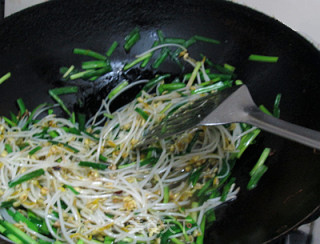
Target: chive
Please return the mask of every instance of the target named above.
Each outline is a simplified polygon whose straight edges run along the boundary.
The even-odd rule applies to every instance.
[[[209,210],[205,213],[206,217],[206,221],[207,223],[214,222],[216,219],[216,217],[214,209],[211,209]]]
[[[25,104],[24,103],[22,99],[23,98],[19,98],[18,100],[17,98],[17,103],[20,111],[20,115],[21,117],[24,113],[25,115],[26,109]]]
[[[183,45],[185,44],[186,40],[185,40],[181,38],[165,38],[163,42],[164,43],[171,43]]]
[[[73,65],[71,65],[64,73],[62,77],[63,78],[67,78],[74,69],[76,67]]]
[[[190,40],[184,41],[186,42],[182,45],[185,46],[187,48],[194,44],[195,42],[196,44],[196,39],[192,37],[193,38],[188,39]]]
[[[164,91],[169,91],[169,92],[179,89],[186,87],[186,84],[185,83],[175,82],[177,83],[163,84],[159,86],[159,91],[161,95]]]
[[[98,163],[84,161],[80,161],[79,166],[87,167],[91,167],[91,168],[100,170],[104,170],[108,167],[107,166],[106,164]]]
[[[54,111],[52,110],[54,109],[48,109],[48,115],[52,115]]]
[[[141,64],[140,66],[141,68],[145,68],[146,66],[149,62],[154,52],[151,52],[151,53],[150,57],[146,58]],[[158,45],[159,45],[159,41],[154,41],[153,46],[152,44],[152,48]]]
[[[120,165],[119,164],[118,169],[128,168],[126,167],[132,166],[136,164],[136,162],[134,162],[127,164]]]
[[[59,136],[59,134],[55,131],[49,131],[48,133],[50,137],[54,138]]]
[[[4,233],[6,231],[5,226],[4,228],[1,224],[0,227],[0,233]]]
[[[28,181],[32,179],[40,176],[45,174],[45,171],[43,169],[39,169],[34,171],[21,176],[20,177],[8,182],[9,187],[11,188],[26,181]]]
[[[243,85],[243,82],[240,80],[236,80],[235,83],[235,85]]]
[[[136,107],[138,108],[135,108],[135,111],[140,114],[140,115],[144,120],[148,120],[149,116],[147,113],[140,108]]]
[[[163,203],[168,203],[169,201],[170,191],[169,190],[169,186],[164,186],[164,194]]]
[[[128,81],[125,80],[119,84],[109,93],[108,98],[109,99],[110,99],[120,92],[123,89],[127,86],[129,85]]]
[[[263,105],[261,105],[260,104],[259,109],[266,114],[270,115],[271,116],[272,116],[271,112]]]
[[[84,244],[84,241],[82,240],[80,240],[76,243],[79,244]]]
[[[72,112],[70,117],[70,121],[73,125],[74,124],[76,123],[75,112]]]
[[[11,77],[11,73],[9,72],[7,73],[0,78],[0,84],[1,84],[5,81]]]
[[[64,187],[70,189],[75,195],[79,195],[80,193],[73,188],[72,186],[68,185],[64,185]]]
[[[193,212],[190,213],[190,214],[193,221],[197,222],[197,212],[195,211]],[[197,202],[192,202],[191,208],[195,208],[199,207],[199,203]]]
[[[170,77],[172,75],[168,74],[163,74],[165,75],[161,75],[154,78],[149,81],[142,89],[142,90],[147,91],[149,91],[151,89],[157,84],[165,79]]]
[[[208,180],[205,184],[199,191],[197,194],[198,198],[199,197],[206,193],[207,189],[211,186],[213,182],[213,178],[212,178]]]
[[[9,208],[13,206],[13,203],[17,200],[13,199],[12,200],[1,202],[1,203],[0,207],[3,208]]]
[[[70,78],[72,80],[83,78],[85,75],[90,73],[91,74],[94,72],[91,70],[87,70],[85,71],[79,72],[71,75]]]
[[[10,233],[15,235],[17,237],[23,242],[21,243],[36,244],[37,244],[37,241],[33,240],[30,236],[22,231],[18,228],[16,227],[12,224],[6,221],[0,220],[0,224],[7,229]]]
[[[37,226],[22,214],[18,211],[17,210],[14,214],[14,212],[8,209],[7,211],[9,215],[11,215],[16,222],[19,223],[20,221],[24,223],[32,230],[38,232],[38,230]]]
[[[74,48],[73,51],[74,55],[75,54],[81,55],[88,56],[95,58],[99,60],[104,60],[107,58],[101,54],[91,50],[87,49]]]
[[[125,37],[125,41],[126,41],[124,45],[124,49],[128,52],[140,39],[140,35],[139,30],[138,28],[135,28],[129,35]]]
[[[187,84],[187,87],[191,87],[195,79],[200,68],[202,64],[201,62],[197,62],[195,67],[189,80]]]
[[[16,115],[10,111],[10,115],[12,122],[14,122],[16,125],[18,122],[18,120]]]
[[[198,41],[206,42],[214,44],[220,44],[220,41],[210,38],[198,35],[196,35],[195,34],[194,39]]]
[[[78,153],[79,151],[79,150],[67,144],[68,143],[63,143],[62,145],[68,149],[74,152],[74,153]]]
[[[42,147],[40,146],[38,146],[33,149],[28,153],[30,156],[33,155],[38,151],[42,149]]]
[[[110,57],[117,47],[118,46],[118,42],[116,41],[114,41],[108,50],[106,54],[107,57]]]
[[[114,116],[110,114],[104,113],[103,115],[108,118],[111,119],[115,118],[114,117]]]
[[[59,96],[55,94],[53,90],[49,90],[49,93],[50,95],[61,107],[69,116],[71,116],[71,112],[69,110],[65,105],[63,101],[59,98]]]
[[[77,113],[78,127],[78,128],[80,131],[84,131],[85,129],[86,115],[82,113]]]
[[[19,244],[23,244],[23,242],[16,236],[14,234],[8,233],[7,236],[7,238],[14,242],[14,243]]]
[[[204,166],[203,166],[199,168],[193,172],[190,176],[189,181],[192,185],[193,186],[195,186],[197,182],[200,177],[202,172],[203,172],[204,168]]]
[[[162,31],[161,30],[157,30],[157,33],[159,41],[161,44],[163,43],[165,38],[164,39],[164,35]]]
[[[261,130],[259,129],[255,129],[255,130],[247,134],[241,138],[240,143],[237,149],[240,151],[237,154],[237,158],[240,158],[243,153],[246,149],[253,141],[258,135],[259,134]]]
[[[140,167],[145,166],[143,165],[151,164],[153,165],[157,163],[158,159],[158,158],[151,157],[146,159],[145,159],[140,162]],[[151,152],[153,151],[148,151]]]
[[[163,50],[162,48],[161,54],[155,61],[152,65],[152,68],[156,69],[160,68],[159,67],[165,60],[169,54],[169,49],[165,48]]]
[[[130,63],[126,64],[123,69],[125,71],[134,66],[142,61],[144,61],[146,59],[151,58],[152,54],[151,52],[146,54],[145,55],[140,57],[136,59]]]
[[[267,62],[274,63],[278,61],[279,57],[275,56],[267,56],[261,55],[251,54],[248,59],[251,61],[263,62]]]
[[[195,90],[191,91],[191,94],[196,94],[207,93],[211,91],[215,90],[219,91],[232,86],[232,81],[222,81],[215,83],[215,84],[204,87],[201,87]]]
[[[90,61],[82,62],[82,69],[88,70],[89,69],[93,69],[105,67],[108,65],[106,61],[102,60],[93,60],[95,61]]]
[[[190,153],[194,145],[198,139],[200,134],[200,130],[197,130],[194,135],[192,139],[188,145],[186,151],[188,153]]]
[[[8,153],[12,153],[13,152],[12,148],[10,144],[5,144],[5,149],[7,152]]]
[[[206,217],[207,216],[203,215],[203,218],[200,225],[201,235],[197,237],[196,242],[196,244],[203,244],[204,238],[205,227],[206,221]]]
[[[107,157],[106,157],[101,154],[99,156],[99,160],[103,162],[107,162]]]
[[[171,103],[168,104],[164,107],[166,108],[164,108],[160,111],[160,115],[161,114],[165,113],[168,109],[170,109],[173,104]]]
[[[269,155],[271,150],[270,148],[265,148],[262,153],[260,157],[255,165],[250,172],[250,176],[253,176],[258,170],[263,164],[264,166],[264,163]]]
[[[26,129],[31,122],[35,113],[41,108],[45,106],[46,104],[44,103],[39,105],[31,112],[31,115],[30,113],[29,117],[27,121],[23,127],[22,130],[26,130]]]
[[[281,94],[279,94],[281,93],[277,94],[274,104],[273,112],[273,116],[277,118],[281,117],[280,116],[280,106],[279,108],[281,98]]]
[[[4,116],[1,117],[5,120],[6,123],[12,127],[16,126],[16,123],[15,123],[11,120]]]
[[[250,190],[254,189],[257,186],[258,182],[266,171],[268,170],[268,167],[264,165],[262,165],[262,166],[258,168],[256,172],[252,175],[249,182],[248,181],[247,189]]]
[[[78,92],[78,87],[76,86],[66,86],[68,87],[63,87],[51,89],[52,93],[56,94],[57,95],[63,95],[67,94],[76,93]]]
[[[235,178],[234,177],[229,180],[229,181],[224,187],[222,191],[222,192],[221,196],[220,201],[224,202],[226,199],[229,191],[232,185],[235,181]]]
[[[174,238],[170,238],[171,241],[176,244],[185,244],[185,242],[178,240],[180,239]]]
[[[95,137],[93,134],[89,133],[84,130],[84,131],[81,132],[83,133],[89,137],[94,140],[99,141],[99,138]]]
[[[235,67],[231,65],[226,63],[225,65],[224,63],[224,68],[225,68],[231,72],[233,73],[235,71]]]

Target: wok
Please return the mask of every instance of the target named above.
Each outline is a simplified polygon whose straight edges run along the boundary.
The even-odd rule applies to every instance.
[[[43,102],[52,102],[47,92],[51,88],[69,84],[59,81],[59,66],[75,64],[79,65],[84,58],[71,54],[74,47],[93,49],[104,53],[115,39],[123,45],[123,38],[136,26],[140,27],[142,38],[128,55],[119,47],[110,60],[116,66],[133,58],[137,54],[150,47],[156,37],[155,31],[160,28],[167,36],[187,38],[195,34],[211,37],[221,41],[221,45],[199,44],[190,48],[191,57],[199,58],[199,53],[204,53],[217,63],[227,63],[236,67],[236,73],[248,86],[256,103],[272,108],[276,93],[282,93],[281,110],[281,118],[320,131],[320,111],[318,107],[320,94],[320,53],[305,39],[277,21],[253,10],[230,2],[216,0],[186,1],[138,1],[70,0],[66,1],[53,1],[25,10],[6,19],[0,24],[0,74],[12,71],[12,78],[1,85],[0,94],[0,115],[6,115],[11,111],[17,111],[15,103],[17,98],[22,97],[27,107],[32,108]],[[301,224],[320,207],[320,155],[311,149],[264,132],[257,141],[243,156],[234,169],[234,174],[237,178],[237,184],[242,188],[236,201],[227,203],[217,210],[217,220],[206,234],[206,243],[255,243],[270,242]],[[102,80],[97,83],[77,82],[82,91],[81,99],[86,100],[86,106],[79,108],[76,104],[80,97],[66,96],[68,106],[91,113],[100,99],[121,80],[116,73],[114,79]],[[269,169],[259,183],[258,187],[251,191],[246,191],[246,185],[249,179],[248,172],[255,163],[264,147],[272,147],[273,155],[266,161]],[[279,62],[274,64],[250,62],[247,57],[252,53],[279,56]],[[163,72],[179,73],[180,69],[168,60],[159,68]],[[151,71],[133,70],[128,76],[132,80],[139,76],[143,77],[150,76]],[[125,97],[122,102],[127,102]]]

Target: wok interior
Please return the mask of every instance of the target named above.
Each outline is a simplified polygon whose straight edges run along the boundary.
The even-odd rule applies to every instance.
[[[182,3],[168,1],[128,2],[88,1],[71,0],[67,1],[54,1],[19,13],[7,19],[0,26],[0,45],[2,52],[0,63],[1,74],[10,71],[14,74],[11,80],[1,85],[0,94],[0,114],[5,115],[10,111],[16,111],[15,102],[17,98],[22,97],[29,108],[50,100],[47,90],[55,86],[71,85],[60,81],[58,71],[60,66],[75,64],[79,65],[84,58],[71,54],[74,47],[93,49],[104,53],[114,40],[123,41],[123,37],[135,27],[140,26],[142,39],[127,55],[121,48],[116,51],[111,59],[115,66],[132,58],[152,45],[157,30],[161,29],[169,37],[188,38],[195,34],[211,37],[221,41],[221,45],[197,44],[189,49],[191,56],[199,59],[202,52],[217,63],[228,63],[236,67],[238,78],[244,81],[248,86],[256,103],[272,108],[276,93],[282,93],[281,110],[281,118],[320,131],[320,113],[317,107],[320,90],[320,56],[318,51],[300,36],[278,22],[244,7],[229,2],[219,1],[186,1]],[[237,183],[242,189],[237,200],[226,204],[217,211],[217,220],[207,233],[207,241],[218,243],[258,243],[275,238],[298,224],[317,208],[320,202],[320,181],[318,175],[320,168],[319,155],[311,149],[263,132],[257,142],[243,156],[234,169],[234,174],[237,178]],[[81,108],[88,113],[92,113],[99,102],[94,99],[98,94],[101,98],[123,78],[115,73],[111,79],[105,79],[100,83],[77,83],[81,89],[83,99],[89,104]],[[258,187],[250,192],[245,189],[249,178],[248,173],[265,147],[272,147],[273,154],[268,161],[269,170],[259,183]],[[249,62],[247,58],[251,53],[279,56],[279,62],[275,64]],[[171,72],[177,75],[182,71],[169,61],[160,67],[160,72]],[[149,78],[153,71],[149,70],[141,72],[136,70],[131,75],[132,81],[136,77]],[[66,96],[67,105],[79,109],[76,104],[78,96]]]

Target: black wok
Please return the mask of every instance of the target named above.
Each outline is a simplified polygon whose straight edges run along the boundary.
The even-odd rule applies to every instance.
[[[320,131],[320,111],[318,107],[320,94],[320,53],[302,37],[277,21],[245,7],[223,1],[138,1],[67,0],[51,2],[23,11],[4,20],[0,25],[0,75],[11,70],[13,77],[1,85],[0,94],[0,114],[7,115],[10,111],[16,111],[15,102],[17,98],[23,97],[27,107],[32,108],[43,102],[51,102],[47,89],[66,84],[59,81],[59,66],[74,64],[79,65],[83,58],[72,54],[73,47],[90,48],[104,53],[114,40],[122,41],[124,36],[138,25],[142,31],[142,40],[127,55],[120,47],[111,59],[114,64],[123,62],[151,46],[157,29],[162,29],[167,36],[187,38],[195,34],[211,37],[223,41],[220,45],[199,44],[190,49],[191,54],[199,59],[199,53],[204,53],[218,63],[228,63],[237,67],[236,73],[248,86],[256,103],[272,108],[274,99],[277,93],[282,93],[281,118]],[[226,204],[217,211],[217,220],[206,236],[206,243],[260,243],[270,241],[298,226],[318,209],[320,204],[320,155],[311,149],[263,132],[257,143],[247,151],[234,170],[237,182],[242,188],[237,200]],[[258,158],[262,150],[266,146],[271,147],[274,154],[266,161],[269,168],[256,189],[247,192],[248,172]],[[89,114],[95,105],[94,98],[103,96],[107,90],[114,86],[118,79],[114,79],[110,84],[80,83],[84,99],[89,103],[84,108]],[[251,53],[280,56],[277,64],[256,63],[246,60]],[[161,71],[180,73],[179,68],[168,61],[161,67]],[[76,103],[77,97],[70,96],[66,98],[70,107]],[[148,76],[150,72],[135,72],[130,76]]]

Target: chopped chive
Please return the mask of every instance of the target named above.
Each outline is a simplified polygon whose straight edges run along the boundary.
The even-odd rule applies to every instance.
[[[11,73],[9,72],[7,73],[0,78],[0,84],[1,84],[5,81],[9,79],[11,77]]]
[[[142,90],[147,91],[149,91],[151,89],[160,82],[167,78],[171,76],[170,74],[163,74],[165,75],[161,75],[154,78],[149,81],[142,89]]]
[[[212,178],[208,180],[202,188],[201,188],[197,194],[198,197],[203,196],[201,195],[205,194],[208,189],[212,184],[213,182],[213,178]]]
[[[70,122],[73,124],[77,123],[76,122],[75,112],[72,112],[70,118]]]
[[[18,122],[18,120],[16,115],[10,111],[10,115],[12,122],[14,122],[16,125]]]
[[[262,153],[260,157],[255,165],[250,172],[250,176],[253,176],[264,163],[268,157],[270,153],[271,149],[269,148],[265,148]]]
[[[130,63],[126,64],[123,69],[125,71],[134,66],[142,61],[146,59],[151,58],[152,54],[151,52],[149,53],[147,53],[147,54],[136,59]]]
[[[200,236],[197,236],[196,243],[197,244],[203,244],[204,242],[205,225],[206,223],[206,217],[207,216],[203,215],[203,218],[201,222],[200,227],[201,232]]]
[[[187,39],[183,45],[184,46],[187,48],[194,44],[195,42],[196,44],[196,39],[192,37],[192,39],[191,37],[188,41]]]
[[[79,166],[88,167],[90,167],[94,169],[104,170],[108,167],[107,166],[106,164],[98,163],[84,161],[80,161]]]
[[[140,35],[139,30],[138,28],[135,28],[125,39],[124,49],[128,52],[140,39]]]
[[[171,242],[177,244],[185,244],[185,242],[178,240],[180,239],[174,238],[170,238]]]
[[[191,94],[198,94],[205,93],[216,90],[219,91],[232,86],[232,81],[224,81],[226,82],[221,81],[216,83],[215,84],[204,87],[197,88],[197,89],[192,91]]]
[[[7,238],[14,242],[14,243],[19,244],[23,244],[23,242],[16,236],[14,234],[8,233],[7,236]]]
[[[10,188],[11,188],[26,181],[28,181],[32,179],[40,176],[45,174],[45,171],[43,169],[39,169],[34,171],[21,176],[20,177],[15,179],[11,181],[9,181],[9,184],[8,184]]]
[[[59,136],[59,134],[55,131],[49,131],[48,134],[50,137],[54,138]]]
[[[140,66],[141,68],[145,68],[146,66],[149,62],[154,52],[151,52],[151,53],[150,57],[146,58],[141,64]],[[159,45],[159,41],[154,41],[153,46],[152,44],[152,48],[158,45]]]
[[[48,115],[52,115],[54,111],[52,110],[54,109],[48,109]]]
[[[166,112],[169,108],[172,108],[170,107],[174,104],[170,103],[166,105],[165,108],[163,108],[160,112],[160,114],[162,114]]]
[[[86,116],[85,114],[81,113],[77,113],[78,127],[78,128],[80,131],[84,131],[85,130]]]
[[[200,133],[200,130],[197,130],[194,135],[192,139],[188,145],[186,151],[188,153],[190,153],[193,147],[197,141],[199,137]]]
[[[235,178],[234,177],[229,180],[229,181],[223,188],[221,196],[220,201],[224,202],[225,201],[227,197],[229,192],[232,185],[235,181]]]
[[[52,92],[57,95],[63,95],[67,94],[76,93],[78,92],[78,87],[76,86],[66,86],[68,87],[63,87],[51,89]]]
[[[1,202],[1,203],[0,207],[3,208],[9,208],[13,206],[13,203],[17,200],[13,199],[12,200]]]
[[[136,107],[138,108],[135,108],[135,111],[140,114],[140,115],[144,120],[148,120],[149,116],[147,113],[140,108]]]
[[[271,117],[272,115],[272,114],[264,105],[260,105],[259,108],[260,110],[266,114],[270,115]]]
[[[123,89],[130,84],[127,82],[129,81],[125,80],[119,84],[109,93],[108,98],[109,99],[110,99],[120,92]]]
[[[22,99],[23,98],[19,98],[18,100],[17,98],[17,103],[20,111],[20,115],[21,117],[24,113],[25,115],[26,109],[25,104],[24,103]]]
[[[243,153],[247,148],[253,141],[258,135],[261,131],[260,129],[255,129],[255,130],[247,134],[241,138],[240,143],[237,149],[240,151],[237,154],[237,158],[240,158]]]
[[[12,148],[10,144],[5,144],[5,149],[7,152],[8,153],[12,153],[13,152]]]
[[[89,69],[93,69],[106,67],[109,64],[106,61],[102,60],[93,60],[95,61],[90,61],[82,62],[82,66],[81,64],[82,69],[88,70]]]
[[[106,157],[101,154],[99,156],[99,160],[103,162],[107,162],[107,157]]]
[[[159,88],[159,93],[161,94],[165,91],[169,91],[169,92],[179,89],[186,87],[186,84],[185,83],[175,82],[177,83],[164,84],[160,85]]]
[[[2,220],[0,220],[0,224],[4,227],[12,234],[19,238],[22,242],[23,243],[33,244],[37,244],[37,241],[36,241],[29,236],[29,235],[25,233],[17,227],[10,223],[6,221]]]
[[[44,103],[39,105],[34,109],[33,109],[29,116],[28,120],[27,121],[23,127],[22,130],[26,130],[26,129],[30,123],[31,123],[35,113],[38,111],[39,111],[39,109],[47,105],[45,104],[47,103]]]
[[[268,167],[264,165],[263,165],[259,167],[251,177],[249,183],[248,181],[247,189],[250,190],[251,190],[257,186],[258,182],[266,171],[268,170]]]
[[[197,62],[195,67],[189,80],[187,84],[187,87],[191,87],[196,77],[198,72],[201,67],[202,63],[201,62]]]
[[[165,186],[164,189],[164,196],[163,203],[168,203],[169,201],[170,191],[169,190],[169,186]]]
[[[235,71],[235,67],[231,65],[226,63],[225,65],[224,63],[224,68],[225,68],[231,72],[234,72]]]
[[[210,38],[198,35],[196,35],[195,34],[194,39],[198,41],[206,42],[214,44],[220,44],[220,41]]]
[[[74,69],[76,67],[73,65],[71,65],[65,73],[64,73],[62,78],[67,78]]]
[[[0,233],[2,233],[2,234],[6,231],[5,226],[4,228],[1,224],[0,226]]]
[[[87,70],[85,71],[79,72],[71,75],[70,78],[72,80],[83,78],[86,74],[90,73],[90,74],[94,72],[91,70]]]
[[[243,85],[243,82],[240,80],[236,80],[235,83],[235,85]]]
[[[203,166],[199,168],[193,172],[190,176],[189,181],[192,185],[193,186],[195,186],[198,181],[198,180],[200,177],[204,169],[204,166]]]
[[[134,162],[127,164],[120,165],[119,164],[118,169],[128,168],[126,167],[132,166],[136,164],[136,162]]]
[[[16,126],[16,123],[11,120],[8,118],[4,116],[1,117],[5,120],[6,123],[12,127]]]
[[[28,154],[31,156],[33,155],[40,150],[41,150],[42,147],[40,146],[38,146],[36,147],[29,152]]]
[[[185,44],[186,40],[185,40],[181,38],[165,38],[163,42],[164,43],[171,43],[183,45]]]
[[[16,222],[19,223],[20,221],[26,224],[31,230],[36,231],[38,230],[37,226],[26,217],[18,211],[14,212],[9,209],[7,211],[9,215],[11,215]]]
[[[64,103],[60,98],[58,95],[59,93],[62,94],[67,94],[63,92],[69,91],[73,93],[74,91],[75,93],[75,89],[70,89],[70,91],[68,87],[62,87],[67,89],[62,89],[58,88],[49,90],[49,93],[50,95],[61,107],[70,117],[71,115],[71,113]],[[58,89],[60,90],[57,90]]]
[[[158,159],[158,158],[151,157],[146,159],[145,159],[140,162],[140,165],[141,167],[145,165],[151,164],[153,165],[157,163]]]
[[[79,195],[80,193],[71,186],[69,185],[64,185],[64,187],[70,189],[75,195]]]
[[[115,118],[114,117],[114,116],[110,114],[104,113],[103,115],[108,118],[111,119]]]
[[[106,54],[107,57],[110,57],[115,50],[118,46],[118,42],[116,41],[114,41],[108,50]]]
[[[159,57],[158,57],[152,65],[152,68],[156,69],[159,68],[159,67],[165,60],[168,56],[169,54],[169,49],[165,48],[164,49],[163,48]]]
[[[157,35],[160,43],[162,44],[163,43],[165,38],[164,39],[164,35],[162,31],[161,30],[157,30]]]
[[[95,58],[99,60],[105,60],[106,58],[105,56],[101,54],[91,50],[87,49],[74,48],[73,51],[74,55],[75,54],[81,55],[88,56]]]
[[[248,59],[251,61],[263,62],[267,62],[274,63],[278,61],[279,57],[275,56],[267,56],[261,55],[251,54]]]
[[[273,116],[277,118],[281,117],[280,116],[280,106],[279,108],[281,98],[281,94],[279,94],[281,93],[277,94],[274,104],[273,112]]]
[[[195,211],[190,213],[190,218],[191,216],[192,220],[196,222],[197,220],[197,212]],[[192,202],[191,207],[191,208],[195,208],[199,207],[199,203],[197,202]]]

